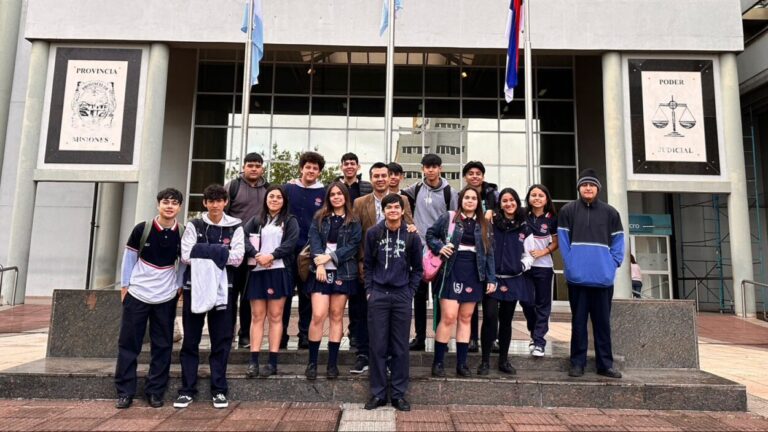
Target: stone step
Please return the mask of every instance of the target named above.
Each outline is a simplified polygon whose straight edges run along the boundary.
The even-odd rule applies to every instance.
[[[702,371],[689,369],[631,369],[624,371],[624,378],[619,380],[602,377],[590,372],[579,378],[570,378],[564,372],[519,369],[517,375],[511,376],[494,371],[487,377],[456,378],[452,368],[447,368],[448,378],[432,378],[428,367],[411,367],[411,382],[407,398],[414,404],[445,404],[500,405],[546,407],[581,407],[672,410],[746,411],[746,390],[744,386]],[[113,382],[114,359],[47,358],[3,371],[0,375],[0,398],[110,399],[115,397]],[[232,400],[243,400],[351,402],[360,403],[368,398],[368,375],[351,375],[345,370],[337,380],[328,380],[323,377],[325,369],[321,365],[317,381],[308,381],[303,377],[304,364],[280,364],[279,375],[263,379],[245,379],[245,364],[231,364],[228,369],[229,395]],[[174,364],[171,370],[171,379],[166,397],[170,402],[175,396],[181,382],[179,366]],[[199,400],[207,400],[209,394],[208,367],[200,365]],[[143,364],[139,366],[139,378],[145,376],[148,367]],[[142,391],[140,378],[138,396]]]
[[[560,342],[552,342],[547,345],[544,357],[534,357],[529,354],[528,347],[528,341],[520,340],[513,340],[510,345],[509,360],[517,369],[534,370],[567,371],[570,366],[569,355],[570,349],[568,343]],[[295,343],[290,343],[289,349],[280,351],[280,364],[306,364],[308,360],[308,350],[296,348]],[[410,352],[410,364],[414,367],[430,367],[433,361],[433,339],[428,339],[426,343],[426,351]],[[357,358],[354,348],[350,349],[345,337],[339,352],[338,361],[339,366],[352,366]],[[230,364],[247,364],[250,359],[250,353],[248,349],[233,348],[230,353]],[[444,363],[446,368],[454,368],[456,363],[455,348],[455,341],[451,340],[449,346],[450,352],[446,354]],[[200,357],[201,363],[208,363],[208,357],[210,353],[208,338],[201,342]],[[321,343],[318,363],[324,365],[327,361],[328,353],[326,347],[327,339]],[[150,355],[150,346],[146,343],[139,358],[139,363],[149,363]],[[624,368],[625,360],[623,356],[614,356],[614,367],[620,370]],[[174,345],[172,363],[179,364],[180,343]],[[469,353],[469,364],[479,364],[481,357],[480,353]],[[594,354],[591,350],[588,354],[588,362],[587,369],[595,370]],[[260,356],[261,363],[266,362],[268,348],[263,345]],[[495,364],[498,360],[498,354],[491,354],[491,365]]]

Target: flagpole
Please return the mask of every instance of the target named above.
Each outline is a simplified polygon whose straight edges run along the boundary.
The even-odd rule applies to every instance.
[[[386,83],[385,106],[385,134],[386,154],[388,162],[392,160],[392,131],[393,127],[392,123],[393,109],[393,85],[394,63],[395,20],[395,0],[389,0],[388,5],[388,39],[386,59]]]
[[[251,84],[252,61],[253,49],[253,43],[252,45],[253,36],[254,14],[255,0],[248,0],[248,17],[247,38],[245,46],[244,67],[242,96],[241,123],[241,143],[239,164],[243,165],[244,157],[247,152],[249,119]]]
[[[525,87],[525,130],[527,155],[526,162],[528,185],[534,184],[536,177],[534,171],[535,160],[534,158],[533,123],[532,119],[533,109],[533,88],[532,65],[530,33],[530,2],[533,0],[524,0],[524,65]]]

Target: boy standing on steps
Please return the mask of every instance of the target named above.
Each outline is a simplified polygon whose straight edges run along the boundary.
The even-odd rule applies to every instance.
[[[148,320],[151,349],[151,361],[144,387],[144,391],[148,404],[155,408],[163,407],[163,397],[168,384],[173,341],[173,328],[179,291],[182,284],[180,276],[183,271],[177,271],[175,264],[179,256],[182,230],[176,219],[184,197],[177,189],[167,188],[157,194],[158,215],[150,221],[140,223],[135,226],[127,242],[123,257],[121,289],[122,313],[115,378],[115,385],[118,396],[115,408],[126,409],[132,404],[137,385],[137,359],[141,351]]]

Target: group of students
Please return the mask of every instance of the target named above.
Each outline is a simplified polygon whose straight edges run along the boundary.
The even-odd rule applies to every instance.
[[[339,377],[338,352],[344,332],[343,313],[349,300],[350,340],[354,341],[358,358],[350,373],[369,372],[370,398],[364,407],[371,410],[388,402],[401,411],[411,409],[405,397],[409,380],[409,351],[425,349],[427,297],[435,298],[435,342],[432,375],[445,377],[444,358],[455,326],[457,376],[471,376],[466,355],[481,334],[482,359],[476,373],[488,375],[492,350],[498,349],[498,370],[511,375],[516,372],[508,358],[514,309],[521,302],[528,324],[531,356],[543,357],[551,307],[554,251],[562,249],[574,318],[570,376],[581,376],[586,360],[586,319],[591,314],[595,331],[598,373],[619,378],[612,365],[609,329],[597,328],[610,312],[613,274],[606,284],[607,270],[595,280],[596,271],[576,268],[587,263],[574,255],[586,255],[605,261],[604,247],[614,271],[623,257],[623,236],[617,212],[596,198],[600,183],[592,170],[583,171],[578,183],[580,199],[564,206],[567,222],[559,221],[548,189],[539,183],[528,188],[523,207],[519,194],[511,187],[500,190],[484,180],[485,168],[481,162],[469,162],[461,170],[467,185],[457,193],[442,176],[441,157],[430,153],[421,158],[423,180],[401,191],[402,166],[377,162],[369,168],[370,183],[361,179],[358,157],[350,152],[341,158],[342,176],[326,187],[318,180],[326,162],[318,152],[304,152],[299,159],[300,177],[283,185],[268,185],[263,178],[263,159],[256,153],[247,154],[241,175],[226,186],[210,185],[202,193],[206,213],[182,227],[175,221],[183,200],[179,191],[168,188],[158,193],[158,216],[135,226],[124,252],[122,285],[123,313],[115,378],[118,409],[130,406],[136,391],[136,363],[149,319],[152,360],[143,391],[150,406],[161,407],[168,381],[176,303],[181,295],[184,337],[180,355],[183,383],[173,407],[186,408],[195,399],[201,335],[206,316],[211,346],[209,358],[212,401],[215,408],[228,407],[226,373],[240,298],[238,346],[251,349],[247,378],[277,374],[279,349],[287,347],[291,297],[299,295],[299,348],[309,348],[305,378],[315,380],[318,374],[318,354],[325,322],[329,321],[327,380]],[[423,279],[424,246],[444,262],[431,284]],[[585,203],[587,211],[608,220],[611,232],[597,232],[607,223],[596,218],[594,226],[571,208],[579,201]],[[265,321],[269,322],[268,363],[260,364],[260,349]],[[301,281],[302,257],[309,253],[309,277]],[[478,332],[477,323],[478,304],[482,304],[483,323]],[[416,337],[409,342],[412,313],[415,317]],[[604,271],[610,264],[589,263]]]

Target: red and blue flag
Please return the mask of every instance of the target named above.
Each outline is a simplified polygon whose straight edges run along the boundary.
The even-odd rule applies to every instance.
[[[514,91],[518,81],[519,47],[521,24],[523,16],[522,7],[523,0],[511,0],[509,9],[506,32],[506,37],[508,41],[508,47],[506,63],[506,70],[504,91],[506,101],[510,103],[513,99]]]

